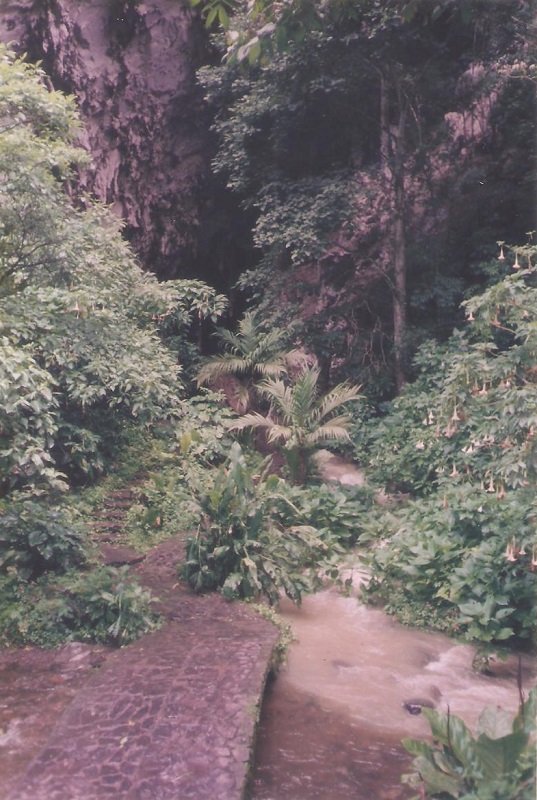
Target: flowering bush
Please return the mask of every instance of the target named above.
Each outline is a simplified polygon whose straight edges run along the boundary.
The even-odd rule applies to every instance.
[[[392,537],[374,556],[371,591],[398,598],[389,608],[396,613],[416,601],[431,605],[431,622],[439,607],[452,614],[454,625],[472,638],[486,642],[514,639],[529,640],[535,627],[532,604],[537,586],[536,497],[537,457],[537,270],[531,263],[537,249],[527,246],[516,249],[513,273],[465,303],[469,328],[464,334],[456,333],[430,376],[423,376],[394,403],[392,413],[379,423],[369,445],[378,475],[400,487],[399,473],[403,474],[403,486],[428,496],[412,501],[398,513],[383,517],[384,531]],[[388,433],[382,441],[378,430]],[[423,351],[420,366],[424,369]],[[398,589],[404,585],[404,596]]]

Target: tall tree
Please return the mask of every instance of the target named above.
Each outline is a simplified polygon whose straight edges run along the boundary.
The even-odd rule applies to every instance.
[[[394,378],[398,389],[405,379],[410,229],[409,190],[419,172],[422,190],[427,181],[425,164],[440,173],[434,154],[446,125],[445,112],[456,110],[455,90],[472,63],[481,62],[483,81],[468,81],[465,102],[470,105],[480,93],[491,95],[494,83],[502,80],[499,69],[488,69],[501,56],[503,67],[520,59],[521,33],[531,14],[530,3],[514,1],[492,7],[482,1],[393,0],[387,3],[376,0],[327,0],[324,4],[303,0],[286,3],[262,1],[247,3],[212,0],[204,6],[209,24],[219,20],[226,30],[228,64],[250,64],[250,70],[232,71],[227,79],[229,109],[220,116],[219,128],[226,144],[217,158],[218,167],[228,172],[230,185],[243,193],[259,211],[255,237],[261,247],[274,242],[295,264],[324,263],[343,220],[353,225],[350,172],[354,174],[354,192],[362,195],[364,207],[374,192],[384,194],[384,203],[373,199],[384,240],[382,270],[391,293]],[[324,124],[333,140],[342,145],[342,130],[353,128],[346,157],[329,160],[335,146],[321,136]],[[324,63],[325,73],[312,74],[311,61],[320,67],[322,49],[331,53],[332,63]],[[347,104],[345,119],[332,114],[338,93]],[[319,146],[311,152],[318,163],[303,171],[311,141]],[[298,135],[297,115],[305,120],[299,147],[293,141],[293,128]],[[356,240],[350,255],[359,269]],[[334,180],[337,168],[340,176],[344,177],[337,192]],[[286,105],[296,118],[286,125]],[[280,155],[287,146],[296,160]],[[262,86],[266,98],[264,106],[256,86]],[[337,73],[338,62],[345,63],[348,70]],[[324,105],[316,116],[310,109]],[[302,98],[296,87],[303,82]],[[214,79],[208,90],[216,92]]]

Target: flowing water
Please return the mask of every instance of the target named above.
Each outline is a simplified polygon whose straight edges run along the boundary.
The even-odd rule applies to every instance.
[[[282,603],[282,617],[291,624],[296,640],[290,647],[287,663],[267,691],[262,715],[251,795],[254,800],[400,800],[413,794],[400,784],[400,773],[407,771],[411,761],[399,744],[401,737],[425,737],[430,729],[416,706],[416,701],[460,716],[473,728],[485,705],[499,706],[514,713],[518,709],[517,658],[498,666],[497,676],[478,675],[471,667],[475,651],[472,646],[458,643],[442,635],[405,628],[379,610],[360,605],[357,600],[327,591],[305,599],[301,608]],[[535,682],[535,663],[524,660],[524,683],[527,689]]]

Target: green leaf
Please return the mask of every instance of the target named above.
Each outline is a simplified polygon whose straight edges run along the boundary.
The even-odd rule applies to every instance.
[[[438,769],[427,759],[420,756],[414,762],[414,766],[421,777],[430,793],[446,793],[448,797],[455,798],[460,797],[460,789],[461,783],[458,779],[444,773]]]
[[[215,6],[211,7],[207,14],[205,24],[207,28],[210,28],[215,21],[217,17],[219,8],[218,5],[213,5]]]
[[[474,767],[478,770],[479,765],[476,758],[475,749],[475,740],[467,726],[458,716],[443,714],[432,709],[424,708],[422,712],[429,722],[433,736],[452,749],[453,753],[460,762],[470,768]]]
[[[403,738],[401,741],[402,746],[412,755],[419,756],[423,756],[432,759],[432,747],[425,742],[415,739]]]
[[[229,24],[230,22],[228,13],[223,5],[219,5],[218,10],[218,17],[220,25],[226,30],[229,28]]]
[[[477,729],[478,734],[484,734],[491,739],[497,739],[510,734],[512,731],[512,716],[506,711],[500,708],[488,707],[483,710],[479,718]]]
[[[475,747],[475,752],[483,767],[483,773],[491,780],[498,780],[507,776],[515,770],[518,760],[525,749],[528,742],[528,736],[521,730],[499,738],[491,739],[485,734],[480,734]]]

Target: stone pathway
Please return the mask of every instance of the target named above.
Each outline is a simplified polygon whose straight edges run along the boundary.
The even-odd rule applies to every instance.
[[[158,608],[167,620],[161,629],[111,654],[66,707],[39,753],[3,795],[0,783],[0,797],[6,800],[185,800],[239,800],[245,794],[260,703],[278,630],[242,604],[226,602],[220,595],[195,596],[177,580],[175,564],[183,549],[181,537],[164,542],[133,567],[141,582],[158,595]],[[121,513],[114,516],[114,526],[120,530]],[[118,557],[109,551],[107,560],[114,561]]]
[[[93,650],[86,645],[68,646],[61,669],[53,663],[53,677],[66,683],[59,716],[49,731],[43,723],[29,764],[17,767],[18,777],[13,778],[12,767],[3,781],[1,735],[0,740],[0,800],[240,800],[245,794],[259,708],[273,649],[279,636],[276,628],[242,604],[226,602],[220,595],[195,596],[177,579],[176,564],[184,550],[184,539],[179,536],[166,541],[143,556],[121,542],[124,518],[135,497],[129,488],[111,493],[98,514],[94,528],[105,564],[129,564],[138,578],[158,599],[156,606],[166,621],[161,629],[118,651],[99,648],[96,661],[90,665]],[[324,478],[349,485],[363,485],[363,472],[326,451],[320,453],[320,471]],[[40,674],[41,691],[34,704],[34,714],[53,716],[45,693],[55,694],[57,687],[48,686],[46,674]],[[81,678],[70,676],[75,660],[81,657]],[[68,648],[81,647],[83,652],[67,655]],[[31,714],[23,728],[32,727]]]

